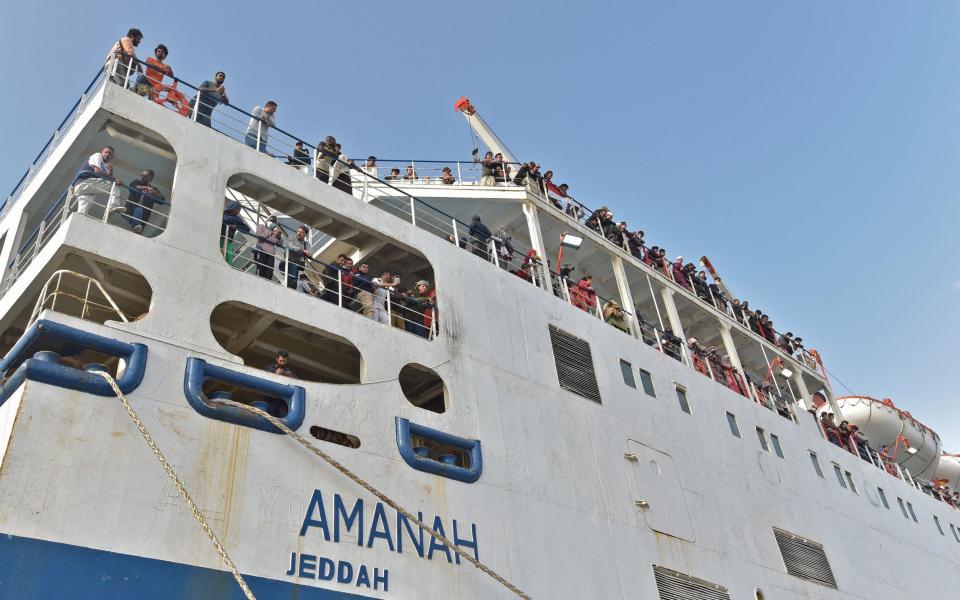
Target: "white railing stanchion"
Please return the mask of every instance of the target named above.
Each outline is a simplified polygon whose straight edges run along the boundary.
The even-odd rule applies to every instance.
[[[338,305],[342,308],[344,304],[343,299],[343,272],[338,268],[337,276],[338,294]]]
[[[42,246],[42,242],[44,230],[46,224],[45,220],[41,222],[37,235],[37,239],[34,245],[33,254],[33,259],[38,254]]]
[[[392,301],[392,291],[390,288],[386,288],[386,309],[388,322],[387,324],[391,327],[393,323],[392,318],[392,311],[391,307]]]
[[[455,218],[451,219],[453,230],[453,240],[456,247],[459,248],[460,243],[458,230],[457,227],[457,222]]]
[[[463,184],[463,179],[461,169],[461,164],[459,160],[458,160],[456,164],[457,168],[457,173],[458,185],[462,186]]]
[[[283,276],[282,285],[287,287],[289,279],[290,250],[284,247],[284,255],[285,259],[284,261]]]
[[[411,222],[412,225],[416,226],[415,203],[415,198],[412,196],[410,196],[409,199],[410,206]]]
[[[262,121],[258,120],[257,126],[256,149],[258,151],[260,151],[261,145],[262,125]]]
[[[110,213],[110,209],[114,202],[114,197],[116,190],[117,185],[115,181],[111,183],[110,189],[108,195],[108,200],[105,208],[104,209],[104,215],[102,221],[107,224],[109,217]]]

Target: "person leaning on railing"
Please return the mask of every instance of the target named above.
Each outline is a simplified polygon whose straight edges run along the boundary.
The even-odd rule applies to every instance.
[[[622,331],[629,334],[629,327],[625,312],[619,304],[612,300],[605,303],[603,307],[603,317],[605,322]]]
[[[300,224],[296,231],[295,237],[286,248],[288,257],[287,263],[287,287],[294,289],[298,288],[299,274],[304,267],[306,259],[311,257],[311,253],[307,248],[307,239],[308,229],[306,225]]]
[[[138,178],[130,183],[125,213],[126,219],[135,233],[143,233],[144,227],[148,224],[155,204],[167,204],[166,200],[158,189],[152,185],[155,173],[152,169],[145,169]]]
[[[110,68],[111,63],[116,62],[111,78],[114,83],[123,86],[131,85],[135,83],[132,76],[134,72],[142,72],[142,68],[137,61],[135,49],[140,43],[143,38],[142,32],[136,28],[131,28],[124,37],[120,38],[112,47],[106,58],[106,67]]]
[[[245,134],[245,142],[247,146],[254,148],[261,152],[266,152],[269,129],[276,126],[276,119],[275,114],[278,107],[277,103],[273,100],[269,100],[262,106],[255,106],[251,112],[251,118],[247,126]]]
[[[196,122],[208,127],[212,127],[212,113],[215,107],[219,104],[230,104],[224,87],[225,75],[224,71],[217,71],[213,80],[207,80],[200,84],[197,95],[191,100],[191,106],[196,112]]]
[[[332,166],[339,154],[335,137],[327,135],[317,146],[317,157],[315,165],[315,177],[325,183],[329,183]]]
[[[109,195],[112,183],[122,186],[122,182],[114,177],[112,163],[116,153],[112,146],[105,146],[101,151],[90,156],[86,162],[80,169],[74,179],[68,200],[68,205],[72,206],[75,201],[77,209],[80,213],[93,216],[96,209],[101,205],[96,202],[97,196]],[[111,212],[124,211],[123,207],[115,206],[116,200],[111,196],[106,203],[106,209]]]

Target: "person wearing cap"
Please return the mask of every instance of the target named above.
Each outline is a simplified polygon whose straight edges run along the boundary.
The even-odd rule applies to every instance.
[[[315,163],[315,177],[325,183],[329,183],[330,179],[330,173],[332,165],[339,153],[336,148],[336,137],[327,135],[317,146],[317,157]]]
[[[360,168],[361,171],[367,175],[373,178],[377,178],[378,176],[377,158],[371,154],[367,159],[363,167]]]
[[[430,289],[430,283],[426,280],[421,280],[416,283],[414,295],[415,300],[419,304],[419,308],[422,312],[422,324],[416,328],[416,334],[429,339],[431,327],[434,321],[434,314],[436,293],[435,289]]]
[[[686,276],[684,269],[683,256],[677,256],[676,259],[672,265],[672,273],[674,281],[689,291],[691,289],[691,285]]]
[[[452,185],[456,183],[456,178],[452,174],[451,168],[449,166],[445,166],[442,170],[442,174],[440,179],[442,184],[448,185]]]

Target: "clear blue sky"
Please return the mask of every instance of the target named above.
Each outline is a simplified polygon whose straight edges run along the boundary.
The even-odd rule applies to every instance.
[[[7,86],[0,103],[7,120],[0,183],[11,188],[98,67],[111,44],[132,25],[144,30],[143,57],[160,41],[171,49],[169,61],[178,76],[197,83],[222,68],[231,100],[247,109],[271,97],[279,102],[278,125],[312,142],[333,133],[351,156],[428,159],[468,158],[470,147],[466,124],[451,108],[458,95],[467,96],[520,159],[534,159],[549,167],[589,206],[606,204],[673,255],[709,255],[735,293],[768,312],[779,328],[792,330],[822,352],[828,368],[856,392],[891,398],[941,434],[947,451],[960,452],[956,373],[960,370],[960,254],[958,250],[960,126],[960,5],[954,1],[904,2],[900,0],[671,2],[515,2],[511,3],[399,2],[129,2],[114,6],[61,1],[7,3],[0,27],[0,71]]]

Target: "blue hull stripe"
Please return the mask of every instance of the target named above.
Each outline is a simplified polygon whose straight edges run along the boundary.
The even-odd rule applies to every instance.
[[[0,598],[17,600],[61,598],[136,599],[171,599],[190,598],[243,600],[243,593],[229,572],[167,561],[15,536],[0,534]],[[261,577],[245,576],[246,581],[258,599],[347,600],[368,599],[372,597],[340,592]]]

